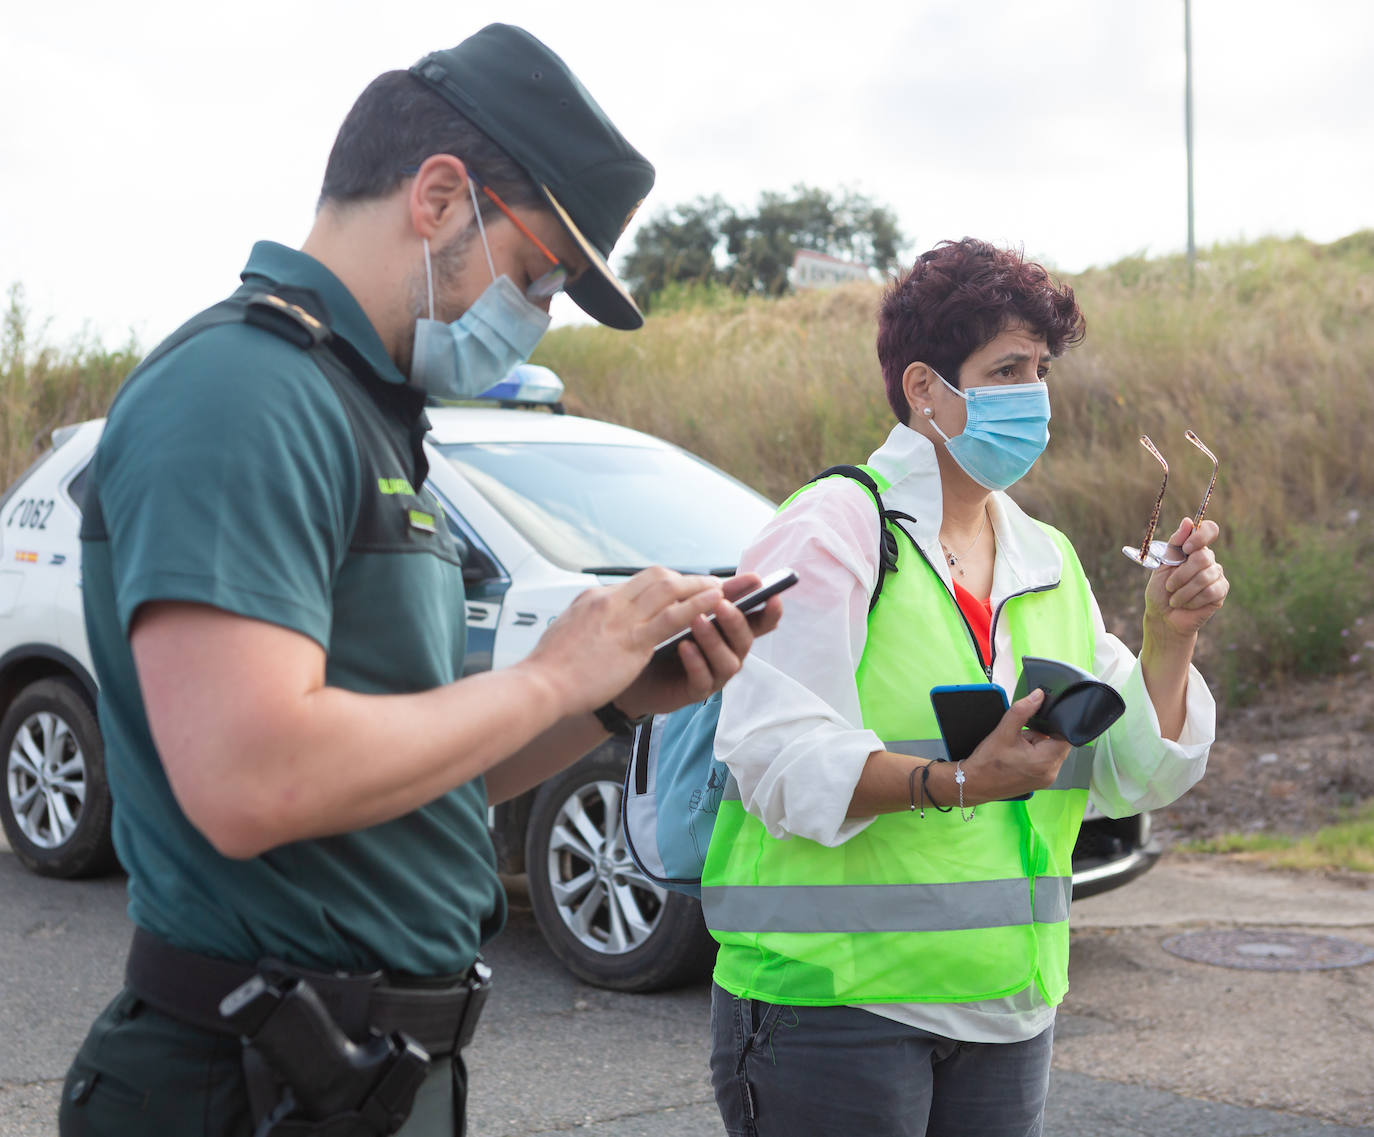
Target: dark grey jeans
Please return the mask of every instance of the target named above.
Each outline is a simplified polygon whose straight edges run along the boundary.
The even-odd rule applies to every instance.
[[[813,1007],[782,1005],[738,999],[713,984],[711,1075],[717,1101],[729,1137],[1039,1137],[1048,1088],[1053,1028],[1025,1042],[1010,1044],[966,1043],[940,1037],[852,1007]]]

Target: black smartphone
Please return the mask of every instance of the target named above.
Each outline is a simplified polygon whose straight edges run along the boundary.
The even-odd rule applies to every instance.
[[[782,568],[763,578],[759,587],[734,600],[736,608],[747,614],[763,606],[769,599],[794,585],[798,580],[797,574],[789,568]],[[693,638],[689,627],[657,645],[652,656],[655,661],[677,657],[677,645],[684,640]],[[709,622],[715,622],[715,613],[706,616]]]
[[[1005,691],[997,684],[980,684],[939,686],[930,689],[930,698],[937,722],[948,753],[948,760],[956,762],[967,758],[998,724],[1009,707]],[[1026,794],[1008,800],[1027,800],[1032,795]]]

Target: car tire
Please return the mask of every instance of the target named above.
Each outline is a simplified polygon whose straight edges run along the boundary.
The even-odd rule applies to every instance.
[[[626,992],[647,992],[679,986],[705,978],[714,962],[716,945],[705,929],[699,903],[690,896],[664,889],[648,880],[632,861],[625,844],[620,804],[628,755],[623,744],[612,740],[541,785],[534,798],[526,838],[526,866],[532,910],[541,933],[555,955],[578,978],[595,986]]]
[[[5,791],[0,797],[0,819],[12,851],[27,868],[41,875],[70,879],[103,874],[119,867],[111,840],[111,800],[103,760],[103,744],[94,711],[76,682],[61,677],[39,680],[22,689],[0,721],[0,759],[4,761]]]

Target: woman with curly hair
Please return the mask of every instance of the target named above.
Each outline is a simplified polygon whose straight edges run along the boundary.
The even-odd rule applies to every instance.
[[[793,495],[742,558],[744,572],[793,566],[801,580],[788,596],[788,620],[759,646],[724,695],[715,751],[734,776],[719,812],[703,876],[703,914],[720,946],[713,993],[712,1081],[729,1134],[1006,1137],[1041,1133],[1056,1006],[1067,990],[1071,853],[1087,805],[1117,818],[1169,803],[1200,779],[1214,734],[1215,704],[1191,663],[1199,629],[1222,604],[1229,586],[1212,550],[1218,526],[1184,519],[1170,538],[1183,554],[1148,577],[1140,657],[1107,631],[1074,549],[1060,532],[1030,517],[1004,492],[1029,470],[1048,442],[1053,360],[1084,337],[1085,323],[1071,290],[1017,253],[968,238],[929,249],[883,296],[876,347],[896,425],[865,467],[871,487],[849,476],[824,477]],[[966,761],[948,762],[928,696],[932,686],[990,683],[1014,690],[1023,656],[1049,657],[1087,671],[1119,692],[1126,710],[1096,741],[1079,747],[1026,727],[1044,698],[1039,689],[1016,701]]]

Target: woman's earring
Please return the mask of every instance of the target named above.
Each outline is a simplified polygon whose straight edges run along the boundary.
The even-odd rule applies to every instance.
[[[922,411],[923,415],[928,418],[933,418],[933,409],[929,407],[925,407]]]

